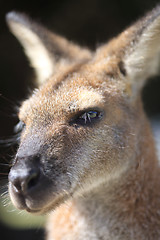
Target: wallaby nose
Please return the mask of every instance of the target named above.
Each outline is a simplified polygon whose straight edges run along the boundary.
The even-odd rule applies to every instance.
[[[29,192],[31,190],[35,188],[38,182],[40,174],[39,168],[37,167],[38,168],[33,167],[35,168],[13,169],[15,168],[11,169],[11,170],[9,174],[9,180],[12,185],[13,186],[15,191],[21,193],[25,194]]]

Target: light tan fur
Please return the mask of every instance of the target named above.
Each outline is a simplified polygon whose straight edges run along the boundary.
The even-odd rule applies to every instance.
[[[35,70],[37,77],[37,88],[33,93],[22,105],[19,112],[19,119],[26,124],[22,131],[20,145],[15,158],[15,162],[9,174],[9,190],[12,201],[17,208],[24,209],[32,213],[44,214],[50,212],[46,228],[48,240],[133,240],[160,240],[160,171],[153,136],[149,122],[144,112],[141,97],[141,91],[147,79],[152,76],[159,74],[160,28],[160,7],[158,6],[141,20],[134,24],[108,43],[99,47],[95,52],[82,48],[47,30],[24,15],[17,13],[10,13],[7,17],[7,21],[11,30],[20,41]],[[32,168],[36,170],[39,165],[37,172],[32,173]],[[86,121],[83,116],[89,116]],[[96,112],[98,117],[94,117]]]

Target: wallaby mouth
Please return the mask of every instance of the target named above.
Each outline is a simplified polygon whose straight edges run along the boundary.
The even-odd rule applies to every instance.
[[[40,164],[37,163],[37,161],[34,161],[28,158],[28,162],[27,159],[19,159],[18,159],[16,163],[11,169],[9,175],[9,190],[11,198],[16,207],[23,210],[27,210],[29,212],[40,212],[39,205],[43,206],[43,199],[45,199],[45,191],[48,189],[49,185],[49,181],[44,175],[42,170],[41,169]]]
[[[41,209],[36,209],[36,206],[34,203],[35,206],[33,206],[33,203],[36,201],[38,201],[34,199],[30,193],[30,196],[18,190],[17,192],[17,188],[10,182],[9,183],[9,191],[11,199],[14,204],[18,209],[22,210],[26,210],[27,212],[36,213],[41,211]],[[31,205],[32,202],[32,207]]]
[[[44,170],[44,166],[40,162],[40,158],[33,156],[23,157],[16,157],[15,163],[11,169],[9,175],[9,191],[11,199],[13,203],[18,209],[25,210],[31,213],[35,214],[39,214],[47,212],[51,205],[52,209],[57,207],[61,203],[67,199],[69,195],[68,191],[64,191],[63,187],[57,183],[58,181],[55,176],[52,176],[52,179],[45,175]]]

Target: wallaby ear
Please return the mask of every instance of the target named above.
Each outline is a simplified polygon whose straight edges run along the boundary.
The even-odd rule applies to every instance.
[[[150,77],[154,76],[159,74],[160,66],[160,6],[158,6],[154,9],[142,19],[123,33],[127,35],[130,31],[130,37],[128,45],[125,52],[124,61],[124,65],[127,73],[131,82],[132,90],[133,92],[138,93],[144,85],[146,80]]]
[[[14,34],[21,43],[24,48],[25,52],[29,59],[35,71],[37,78],[38,84],[41,84],[53,74],[60,69],[62,65],[70,63],[74,61],[75,62],[84,59],[89,58],[91,54],[89,50],[81,48],[77,46],[63,38],[51,32],[39,24],[33,21],[27,16],[23,14],[15,12],[11,12],[6,15],[6,20],[12,33]]]

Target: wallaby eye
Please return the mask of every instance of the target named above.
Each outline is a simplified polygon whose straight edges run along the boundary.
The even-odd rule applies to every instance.
[[[14,128],[14,132],[17,133],[21,132],[25,127],[25,123],[23,121],[19,121]]]
[[[93,123],[98,120],[102,118],[102,112],[101,112],[94,110],[90,110],[85,112],[84,112],[80,115],[79,115],[75,118],[73,122],[77,124],[84,125],[90,124]]]
[[[92,122],[90,121],[98,117],[99,116],[98,112],[94,111],[88,111],[90,112],[86,112],[79,117],[79,118],[84,120],[86,124],[87,121]]]

